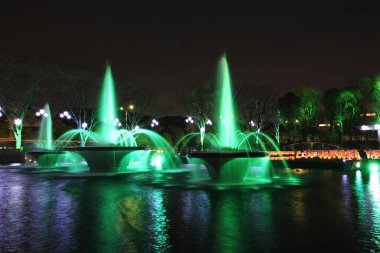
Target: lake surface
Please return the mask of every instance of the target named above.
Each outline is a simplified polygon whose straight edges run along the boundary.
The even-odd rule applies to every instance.
[[[137,181],[132,178],[64,178],[50,174],[31,174],[17,168],[1,168],[0,173],[0,252],[258,252],[380,252],[380,172],[375,171],[366,173],[353,171],[348,172],[329,170],[307,170],[292,174],[301,182],[297,185],[270,186],[255,189],[245,188],[218,190],[208,187],[199,187],[191,188],[178,186],[168,187]]]

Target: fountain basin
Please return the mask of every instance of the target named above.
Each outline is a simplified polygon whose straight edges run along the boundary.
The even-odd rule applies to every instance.
[[[67,147],[63,150],[76,153],[83,157],[86,161],[91,172],[119,172],[127,169],[127,168],[130,163],[124,162],[126,158],[134,153],[141,153],[149,154],[151,150],[149,147],[131,147],[109,146],[92,146],[88,147]],[[148,168],[148,160],[144,161],[140,161]]]
[[[267,152],[263,152],[257,151],[258,152],[242,151],[202,151],[198,152],[192,152],[187,155],[192,160],[195,158],[203,161],[208,171],[210,178],[215,181],[237,182],[238,183],[244,181],[248,171],[254,161],[258,158],[265,158],[269,159],[269,155]]]
[[[39,151],[29,151],[25,153],[25,155],[33,158],[40,168],[44,167],[48,167],[50,168],[54,167],[58,167],[58,163],[65,160],[66,156],[69,155],[69,152],[62,151],[46,150],[43,150]]]

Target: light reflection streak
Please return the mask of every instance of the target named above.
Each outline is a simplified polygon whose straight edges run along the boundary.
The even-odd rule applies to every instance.
[[[370,174],[369,187],[368,185],[370,195],[371,197],[372,210],[371,215],[373,226],[372,231],[372,240],[379,250],[380,248],[380,191],[379,174],[377,170],[372,170]]]
[[[154,190],[150,195],[150,202],[152,206],[150,212],[152,220],[152,225],[150,226],[150,230],[152,233],[153,241],[151,245],[149,245],[149,252],[165,252],[169,251],[170,247],[168,232],[169,227],[168,220],[166,213],[167,212],[164,204],[164,195],[162,190]]]

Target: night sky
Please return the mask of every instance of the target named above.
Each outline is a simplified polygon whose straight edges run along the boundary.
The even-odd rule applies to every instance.
[[[251,5],[244,5],[236,1],[230,1],[227,5],[221,2],[213,4],[199,3],[192,1],[177,1],[176,5],[163,3],[163,1],[136,1],[132,5],[129,1],[31,0],[30,1],[5,1],[0,8],[0,53],[26,61],[35,58],[45,62],[57,64],[68,70],[84,70],[101,74],[107,59],[111,62],[115,76],[134,84],[154,89],[163,105],[172,107],[173,113],[178,102],[178,94],[191,85],[214,79],[216,59],[226,50],[230,65],[234,85],[267,85],[283,91],[297,91],[300,87],[308,85],[317,87],[323,90],[330,87],[342,87],[359,78],[372,76],[380,72],[380,13],[377,7],[359,0],[355,6],[343,1],[330,1],[327,5],[314,1],[250,1]]]

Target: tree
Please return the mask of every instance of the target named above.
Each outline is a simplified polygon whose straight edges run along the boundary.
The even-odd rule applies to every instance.
[[[359,107],[358,103],[360,98],[360,94],[358,90],[347,90],[340,91],[340,93],[336,101],[336,111],[335,120],[339,127],[340,139],[342,145],[343,141],[344,126],[346,122],[350,125],[350,140],[352,140],[352,134],[353,124],[356,116],[359,111]]]
[[[212,124],[212,120],[215,109],[215,97],[216,95],[215,90],[209,82],[207,82],[200,84],[191,86],[182,96],[182,100],[188,111],[188,115],[191,115],[186,119],[186,123],[192,124],[196,125],[200,134],[200,141],[201,147],[203,150],[204,138],[206,132],[206,128],[209,128]]]
[[[157,116],[162,114],[161,109],[158,104],[154,92],[145,88],[131,84],[126,84],[118,87],[118,100],[120,105],[120,112],[124,114],[123,117],[120,117],[121,121],[125,124],[126,129],[131,130],[136,129],[134,128],[151,124],[147,121],[153,116]]]
[[[301,128],[304,132],[306,136],[310,135],[313,140],[313,134],[310,133],[315,133],[317,121],[321,108],[321,101],[322,101],[320,92],[318,90],[311,88],[304,88],[301,93],[300,96],[299,114],[300,118]]]
[[[37,75],[38,71],[32,64],[18,64],[8,58],[1,56],[0,59],[0,101],[2,114],[6,116],[8,122],[8,126],[14,136],[16,141],[15,148],[20,150],[22,147],[22,132],[24,124],[24,119],[30,106],[33,96],[34,96],[41,81],[42,76]]]
[[[326,90],[323,95],[323,109],[322,107],[324,117],[327,119],[330,126],[329,129],[330,134],[334,128],[335,118],[337,108],[336,107],[336,102],[340,93],[340,90],[336,88],[332,88],[327,90]]]
[[[90,98],[95,96],[90,93],[94,90],[90,88],[97,82],[92,75],[84,72],[76,73],[60,72],[58,76],[62,77],[56,82],[61,84],[62,89],[59,89],[59,97],[61,97],[64,107],[60,115],[61,119],[68,119],[74,122],[77,130],[87,130],[87,132],[83,131],[79,131],[81,146],[84,146],[89,136],[88,133],[93,131],[98,122],[96,119],[96,110]]]
[[[281,120],[286,129],[289,134],[289,137],[293,143],[296,139],[299,123],[299,112],[298,107],[299,109],[300,98],[296,96],[293,92],[288,92],[283,96],[279,98],[278,103],[278,108],[280,112],[281,118]]]
[[[249,94],[246,102],[241,103],[246,107],[245,111],[245,117],[249,123],[249,126],[259,133],[262,127],[272,121],[276,115],[277,96],[277,92],[268,87],[264,86],[257,87],[251,88],[249,92],[246,93]]]
[[[282,119],[281,113],[279,109],[278,108],[275,116],[273,120],[274,132],[274,136],[276,140],[278,146],[280,146],[280,133],[281,121],[281,117]]]
[[[376,123],[380,123],[380,75],[376,75],[378,76],[375,76],[373,84],[373,96],[374,102],[373,107],[374,111],[376,114]]]

